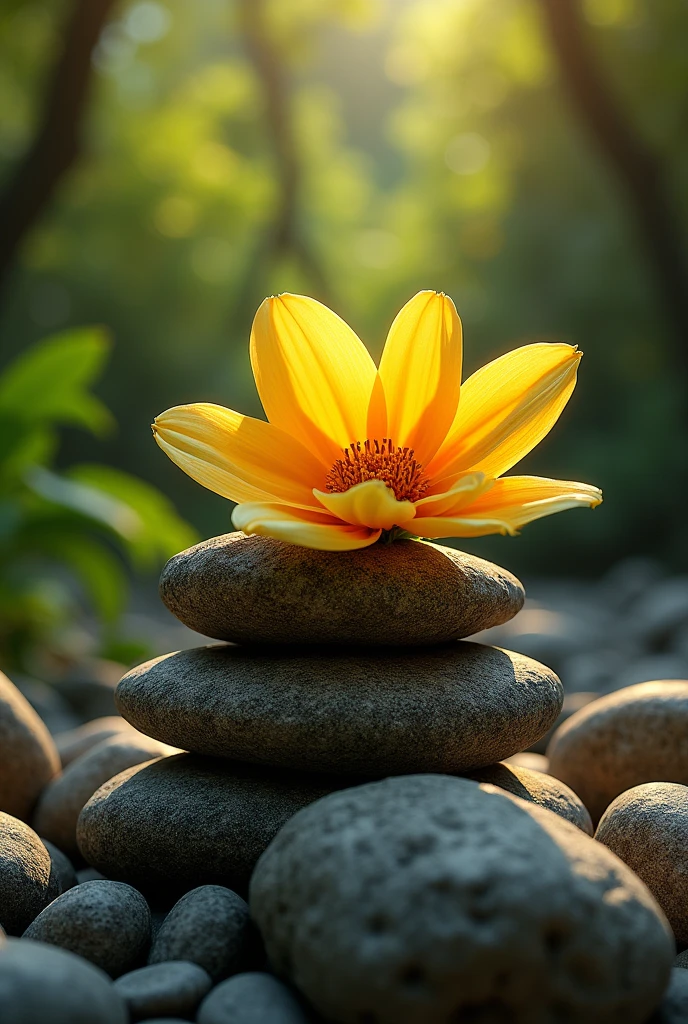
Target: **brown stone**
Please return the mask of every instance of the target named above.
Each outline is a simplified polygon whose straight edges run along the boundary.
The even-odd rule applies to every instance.
[[[52,739],[44,723],[19,691],[4,674],[0,671],[0,810],[25,821],[29,818],[41,790],[60,769],[59,756]]]
[[[588,811],[575,793],[561,781],[541,771],[533,770],[510,763],[490,765],[469,773],[468,777],[477,782],[493,785],[513,795],[546,808],[566,819],[589,835],[593,834],[593,826]]]
[[[94,719],[73,729],[57,734],[54,738],[63,768],[98,744],[114,735],[125,733],[129,734],[140,735],[132,726],[118,715],[112,715]]]
[[[688,680],[664,680],[633,685],[605,696],[587,705],[573,715],[556,731],[547,750],[551,774],[565,782],[578,794],[596,823],[613,799],[626,790],[647,782],[660,781],[688,784]]]
[[[524,588],[513,575],[496,565],[454,549],[417,541],[400,541],[348,552],[325,552],[292,545],[271,539],[234,533],[207,540],[173,557],[164,568],[159,589],[164,603],[185,625],[209,637],[240,643],[322,643],[387,645],[425,645],[463,638],[511,619],[523,607]]]

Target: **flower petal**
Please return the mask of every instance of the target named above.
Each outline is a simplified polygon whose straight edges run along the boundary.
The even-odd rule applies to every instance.
[[[325,471],[321,463],[300,443],[269,423],[245,416],[220,406],[200,403],[172,408],[158,416],[153,425],[154,436],[158,444],[174,462],[196,481],[232,501],[285,501],[315,507],[312,491],[313,486],[324,485]]]
[[[472,502],[480,495],[493,486],[495,480],[486,477],[482,472],[463,475],[451,490],[438,494],[430,495],[415,502],[416,515],[426,517],[451,516]]]
[[[388,435],[397,446],[414,448],[418,460],[425,465],[438,450],[454,420],[459,402],[462,356],[462,326],[454,304],[447,296],[431,291],[421,291],[401,309],[391,326],[380,363],[380,376],[383,382],[388,414]]]
[[[513,476],[497,479],[490,490],[478,498],[463,510],[467,516],[477,517],[483,515],[508,522],[514,530],[532,521],[554,513],[579,506],[594,508],[603,501],[600,488],[585,483],[532,476]]]
[[[264,300],[257,312],[251,332],[250,357],[258,391],[267,416],[271,423],[297,439],[320,459],[328,468],[341,454],[341,450],[353,441],[366,440],[368,408],[377,373],[373,360],[360,340],[347,324],[320,302],[300,295],[284,294]]]
[[[337,551],[353,550],[369,546],[377,541],[381,531],[345,524],[331,516],[311,511],[302,511],[288,505],[277,503],[252,502],[239,505],[233,510],[232,521],[235,528],[246,533],[269,537],[296,545],[320,550]]]
[[[472,518],[463,515],[455,517],[446,516],[428,517],[417,517],[413,522],[413,531],[419,537],[431,539],[454,537],[477,537],[492,534],[514,534],[515,530],[505,521],[497,519],[481,518]]]
[[[570,345],[541,343],[521,347],[487,364],[471,376],[462,386],[460,403],[455,420],[444,444],[427,470],[439,487],[444,482],[448,488],[457,474],[477,469],[492,477],[497,477],[510,468],[536,446],[555,424],[575,387],[577,368],[582,354]]]
[[[315,489],[314,495],[328,511],[344,522],[377,530],[389,530],[396,526],[408,523],[415,515],[414,504],[408,501],[397,501],[393,491],[382,480],[372,479],[355,485],[343,492],[330,493]]]

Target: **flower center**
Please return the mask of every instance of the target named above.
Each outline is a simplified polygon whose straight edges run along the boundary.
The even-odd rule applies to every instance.
[[[414,449],[395,447],[391,438],[372,440],[351,442],[350,446],[343,450],[344,457],[334,463],[326,478],[326,487],[329,492],[343,492],[358,484],[371,479],[380,479],[393,491],[397,500],[415,502],[424,496],[429,486],[421,464],[414,459]]]

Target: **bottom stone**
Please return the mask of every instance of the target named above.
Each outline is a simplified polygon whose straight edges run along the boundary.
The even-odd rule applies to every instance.
[[[245,893],[255,862],[284,823],[299,809],[345,784],[338,778],[270,770],[185,753],[124,771],[103,785],[82,809],[77,830],[79,846],[86,860],[109,878],[125,881],[152,897],[167,901],[201,884],[220,884]]]

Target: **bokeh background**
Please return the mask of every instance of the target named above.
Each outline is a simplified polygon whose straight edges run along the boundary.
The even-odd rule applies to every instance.
[[[602,485],[606,503],[593,513],[574,510],[527,527],[520,538],[484,538],[465,546],[520,573],[554,615],[566,615],[572,600],[598,639],[570,641],[575,654],[625,647],[624,664],[637,659],[638,614],[627,609],[657,586],[674,587],[672,630],[651,641],[648,651],[680,659],[675,632],[688,621],[688,591],[680,576],[688,561],[685,514],[688,438],[688,5],[682,0],[117,0],[4,0],[0,22],[0,661],[34,680],[68,676],[87,657],[127,663],[166,646],[152,582],[164,558],[195,539],[229,530],[230,505],[187,479],[154,445],[148,427],[155,414],[172,405],[206,400],[261,415],[248,361],[248,335],[254,310],[265,295],[289,289],[315,295],[341,313],[378,356],[389,324],[401,304],[422,287],[451,294],[464,321],[466,372],[517,345],[534,340],[569,340],[586,352],[575,396],[551,436],[521,465],[523,470]],[[604,624],[611,607],[627,628],[620,641]]]

